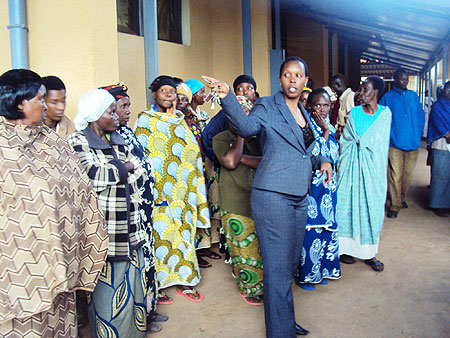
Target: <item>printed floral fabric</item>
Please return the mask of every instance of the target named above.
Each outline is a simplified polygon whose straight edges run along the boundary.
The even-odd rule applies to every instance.
[[[156,277],[156,270],[154,254],[153,220],[154,200],[153,194],[154,188],[154,177],[151,162],[145,150],[138,140],[137,137],[129,127],[125,126],[120,126],[117,131],[124,139],[129,144],[133,146],[131,151],[133,155],[141,160],[144,168],[146,169],[148,177],[140,191],[139,208],[142,229],[145,229],[145,237],[146,241],[143,246],[144,267],[145,265],[148,298],[147,311],[149,313],[156,310],[156,296],[157,292]]]
[[[151,160],[155,176],[155,205],[153,231],[155,242],[155,251],[157,278],[160,289],[174,285],[188,285],[193,286],[199,283],[200,275],[195,249],[195,237],[197,228],[206,229],[211,228],[203,169],[203,163],[197,142],[184,120],[184,115],[179,112],[175,115],[157,112],[154,106],[150,109],[139,114],[135,130],[138,139],[145,149]]]
[[[341,277],[339,254],[338,228],[335,216],[336,203],[337,199],[336,173],[333,169],[333,175],[332,182],[325,187],[323,183],[326,178],[318,170],[314,173],[311,185],[311,192],[308,197],[308,216],[302,252],[302,256],[299,268],[299,279],[301,283],[319,283],[324,278],[336,279]],[[312,130],[317,141],[313,150],[313,155],[318,156],[326,156],[333,164],[334,169],[338,160],[339,151],[337,142],[334,136],[335,130],[330,124],[331,131],[327,141],[322,136],[322,129],[312,120]]]

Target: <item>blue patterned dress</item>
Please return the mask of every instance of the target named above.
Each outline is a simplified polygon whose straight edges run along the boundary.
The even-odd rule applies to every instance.
[[[146,279],[148,291],[147,298],[147,314],[156,311],[156,296],[157,292],[156,281],[156,270],[154,256],[154,238],[152,233],[153,229],[153,216],[154,198],[153,194],[154,186],[154,177],[151,162],[145,150],[138,140],[132,129],[127,126],[121,126],[116,130],[125,140],[129,144],[133,145],[132,154],[141,160],[143,166],[146,170],[148,174],[148,178],[141,190],[141,194],[139,204],[139,209],[141,218],[142,226],[146,234],[146,244],[143,245],[143,249],[144,265],[146,273]]]
[[[339,247],[338,228],[335,216],[336,203],[337,199],[336,174],[334,169],[332,182],[326,187],[323,185],[324,177],[318,169],[313,176],[311,187],[311,193],[308,197],[308,216],[302,252],[302,257],[299,266],[299,281],[302,283],[320,283],[324,278],[337,279],[341,277],[339,257]],[[333,167],[336,168],[339,153],[338,144],[335,138],[335,129],[330,125],[331,131],[327,141],[322,136],[322,129],[312,120],[312,129],[317,141],[312,155],[319,156],[325,156],[333,163]]]

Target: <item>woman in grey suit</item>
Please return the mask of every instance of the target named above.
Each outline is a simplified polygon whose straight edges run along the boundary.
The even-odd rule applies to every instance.
[[[311,155],[315,141],[310,125],[310,118],[299,102],[299,98],[308,78],[307,65],[300,57],[291,57],[284,61],[280,69],[280,82],[282,90],[273,96],[261,98],[247,117],[233,93],[231,93],[227,84],[209,77],[202,77],[209,83],[209,87],[218,92],[223,110],[237,133],[244,138],[259,134],[263,151],[262,160],[256,172],[252,186],[251,203],[252,213],[259,239],[264,269],[263,279],[266,332],[267,337],[291,338],[300,335],[305,335],[309,332],[296,323],[292,293],[292,279],[300,258],[307,217],[307,196],[312,176],[312,170],[319,169],[328,173],[327,184],[332,180],[332,166],[328,159]]]

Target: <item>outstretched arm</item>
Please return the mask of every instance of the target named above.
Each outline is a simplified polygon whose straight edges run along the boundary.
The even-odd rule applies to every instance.
[[[261,125],[261,121],[258,115],[263,107],[255,106],[249,115],[246,115],[234,94],[230,92],[229,86],[223,82],[207,76],[201,76],[208,83],[208,87],[217,92],[219,96],[223,110],[232,125],[234,130],[241,136],[245,138],[251,136],[257,135],[260,133]]]

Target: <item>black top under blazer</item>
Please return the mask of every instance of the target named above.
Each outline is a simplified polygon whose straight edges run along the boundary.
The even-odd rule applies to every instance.
[[[259,99],[247,117],[235,95],[231,92],[220,101],[224,111],[236,132],[244,138],[255,135],[259,135],[262,148],[262,160],[257,169],[252,186],[256,188],[296,196],[305,196],[309,191],[312,178],[312,171],[320,168],[321,163],[330,161],[325,157],[312,155],[315,143],[314,141],[306,150],[302,132],[294,117],[290,111],[281,91],[274,95]],[[301,104],[298,104],[307,123],[311,126],[310,117]]]

